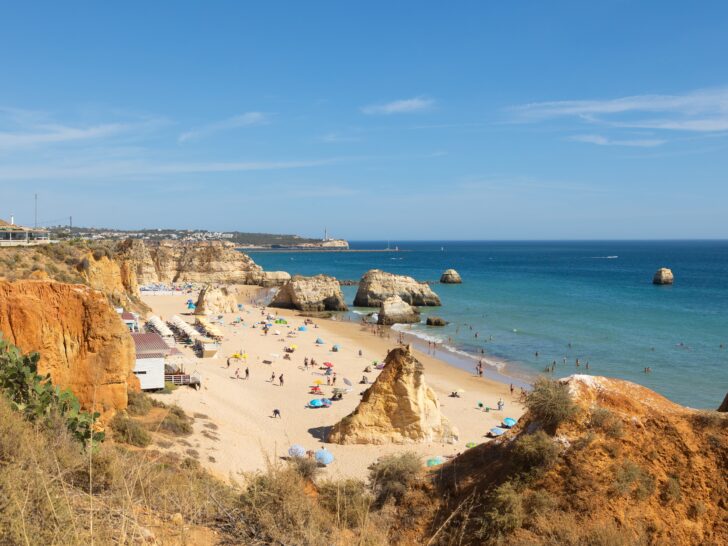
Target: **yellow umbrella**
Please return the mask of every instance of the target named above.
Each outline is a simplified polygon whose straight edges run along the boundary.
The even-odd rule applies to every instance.
[[[322,384],[322,380],[318,379],[317,379],[312,382],[316,385],[320,385]]]
[[[228,358],[241,358],[241,355],[239,353],[235,353],[229,356],[231,357]]]
[[[291,345],[292,350],[293,349],[297,349],[297,345]]]

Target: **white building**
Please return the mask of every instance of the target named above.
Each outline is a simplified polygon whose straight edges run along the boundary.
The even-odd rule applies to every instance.
[[[160,335],[155,333],[132,333],[136,351],[136,359],[134,373],[139,380],[142,390],[155,390],[164,388],[165,365],[165,360],[175,349],[170,348],[164,341]]]

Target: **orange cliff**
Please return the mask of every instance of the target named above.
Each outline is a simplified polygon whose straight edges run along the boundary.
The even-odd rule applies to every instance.
[[[106,419],[118,410],[127,408],[127,390],[139,390],[139,383],[133,373],[135,362],[135,351],[132,338],[103,293],[85,286],[66,284],[43,280],[27,280],[12,282],[0,280],[0,331],[5,339],[26,352],[40,352],[38,371],[41,375],[49,373],[54,384],[72,389],[84,408],[100,411]]]

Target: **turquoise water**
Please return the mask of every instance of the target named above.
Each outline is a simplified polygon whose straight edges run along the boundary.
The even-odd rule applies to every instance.
[[[445,268],[456,268],[463,278],[463,285],[432,285],[444,304],[439,308],[423,308],[423,318],[432,313],[451,321],[445,329],[416,325],[412,332],[422,337],[435,337],[457,351],[477,357],[484,351],[487,363],[502,367],[502,373],[518,379],[532,379],[555,360],[557,377],[577,372],[619,377],[643,384],[677,402],[694,407],[717,408],[728,390],[728,241],[583,242],[398,242],[401,253],[358,252],[354,253],[250,253],[263,268],[305,275],[324,273],[342,279],[358,280],[368,269],[376,268],[435,282]],[[673,286],[655,286],[650,283],[655,270],[662,266],[672,268],[676,280]],[[353,249],[385,248],[386,242],[352,242]],[[352,302],[357,287],[343,287],[347,300]],[[643,368],[650,367],[653,371],[646,375]],[[577,357],[583,365],[575,367]]]

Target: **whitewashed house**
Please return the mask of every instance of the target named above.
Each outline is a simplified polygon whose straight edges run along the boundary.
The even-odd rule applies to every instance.
[[[134,373],[139,380],[142,390],[164,389],[165,363],[166,358],[172,353],[173,349],[168,346],[160,335],[155,333],[132,333],[136,351],[136,359]]]

